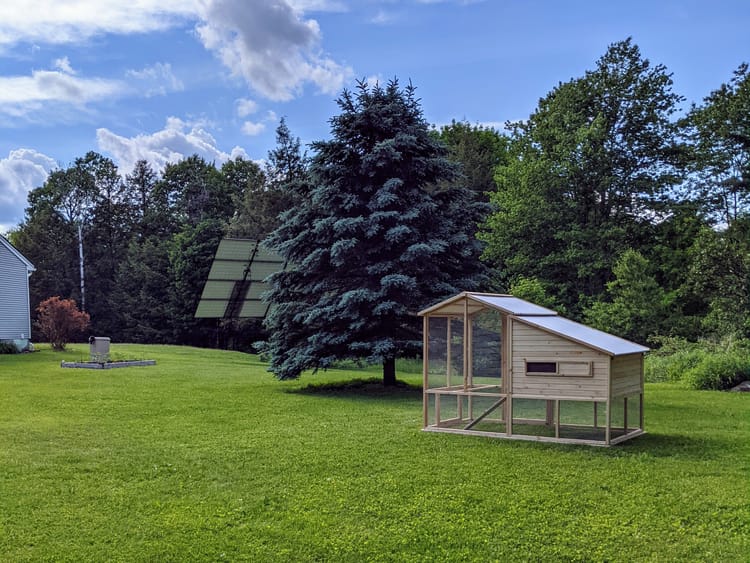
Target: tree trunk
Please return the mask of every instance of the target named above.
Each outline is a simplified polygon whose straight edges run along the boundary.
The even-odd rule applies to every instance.
[[[85,290],[84,265],[83,243],[82,234],[82,227],[80,223],[78,225],[79,263],[80,275],[80,310],[84,313],[86,309]]]
[[[395,358],[385,358],[383,365],[383,382],[384,386],[396,386],[396,379]]]

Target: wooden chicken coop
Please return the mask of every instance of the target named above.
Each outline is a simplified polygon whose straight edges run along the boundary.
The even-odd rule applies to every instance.
[[[424,322],[423,407],[423,430],[523,440],[608,446],[614,445],[643,434],[643,360],[648,348],[562,317],[554,311],[509,295],[464,292],[420,312]]]

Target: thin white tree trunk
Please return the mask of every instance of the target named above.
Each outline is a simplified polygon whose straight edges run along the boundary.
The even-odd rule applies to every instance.
[[[86,311],[85,300],[85,289],[84,266],[83,241],[82,240],[82,227],[79,221],[78,228],[79,256],[80,280],[81,309],[81,311]]]

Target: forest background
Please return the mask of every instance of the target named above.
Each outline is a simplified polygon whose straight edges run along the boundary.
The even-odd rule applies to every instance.
[[[750,334],[750,81],[746,63],[687,112],[679,111],[684,99],[672,90],[672,77],[664,66],[651,64],[630,39],[613,44],[585,75],[553,87],[527,120],[508,124],[503,132],[461,121],[431,131],[432,138],[446,146],[445,158],[459,167],[461,174],[428,188],[438,194],[466,188],[485,210],[480,217],[470,217],[482,250],[482,290],[514,294],[626,338],[658,347],[671,339],[722,341],[746,339]],[[30,192],[24,221],[8,239],[37,266],[30,280],[32,308],[51,295],[74,299],[91,315],[91,333],[111,336],[114,341],[182,344],[250,350],[253,342],[264,338],[264,329],[258,320],[212,320],[193,317],[215,251],[222,236],[262,239],[279,226],[279,213],[300,203],[319,179],[311,169],[316,146],[309,155],[282,119],[275,146],[262,166],[250,160],[232,159],[219,168],[195,155],[155,171],[143,160],[130,171],[120,171],[111,160],[92,151],[52,173],[44,184]],[[462,221],[461,208],[445,208],[445,221]],[[460,198],[444,197],[445,206],[466,206]],[[83,251],[84,280],[82,284],[80,247]]]

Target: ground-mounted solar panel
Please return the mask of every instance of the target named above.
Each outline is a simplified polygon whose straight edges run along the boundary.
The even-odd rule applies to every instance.
[[[244,239],[223,239],[219,245],[195,313],[195,318],[263,318],[267,313],[269,305],[261,299],[262,295],[270,286],[264,281],[268,276],[285,269],[285,261],[281,256],[261,245],[259,241]]]

